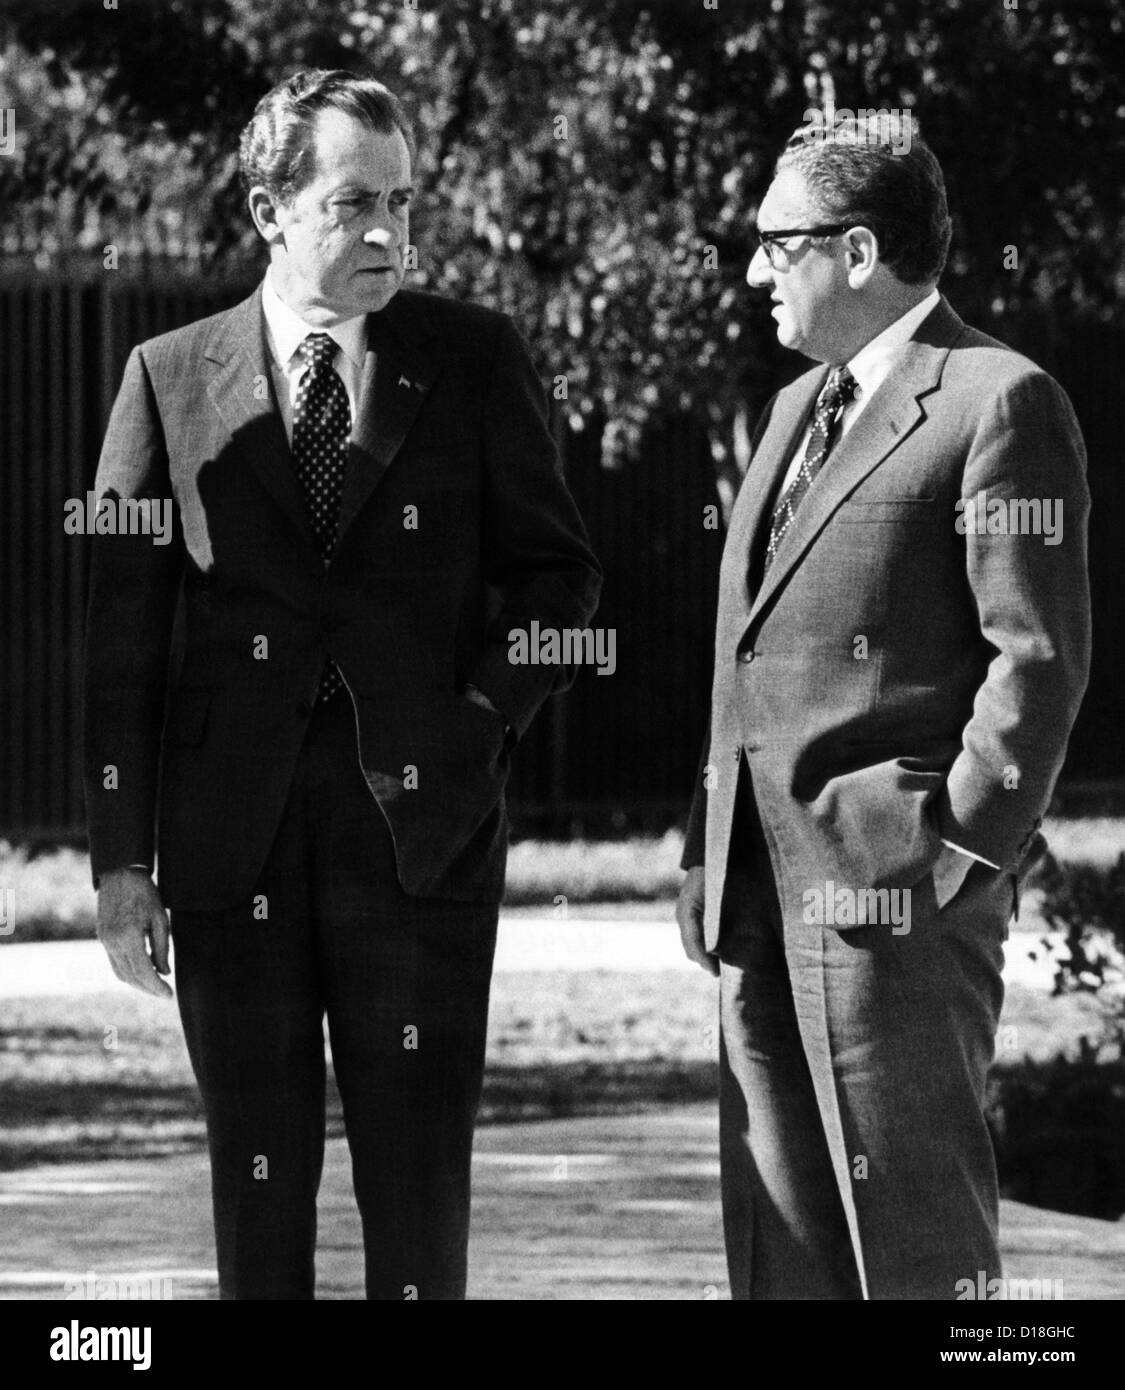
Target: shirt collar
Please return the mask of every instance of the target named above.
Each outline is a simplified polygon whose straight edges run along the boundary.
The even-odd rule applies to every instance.
[[[866,344],[847,364],[862,391],[868,396],[881,384],[888,374],[895,355],[912,337],[925,319],[940,301],[940,295],[936,287],[919,303],[909,310]]]
[[[366,315],[362,314],[345,320],[327,329],[317,328],[308,324],[280,298],[273,284],[271,272],[267,270],[262,289],[262,307],[271,348],[278,363],[284,370],[288,370],[294,355],[309,333],[327,332],[346,356],[357,366],[362,366],[366,348]]]

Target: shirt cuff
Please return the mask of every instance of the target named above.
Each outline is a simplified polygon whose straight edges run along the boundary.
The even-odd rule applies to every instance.
[[[941,843],[945,846],[975,861],[980,862],[993,869],[999,870],[999,866],[983,857],[967,849],[942,837]]]

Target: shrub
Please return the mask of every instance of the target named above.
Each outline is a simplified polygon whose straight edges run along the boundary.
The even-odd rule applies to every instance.
[[[1046,1062],[1027,1061],[994,1070],[988,1084],[987,1116],[995,1147],[1001,1190],[1006,1197],[1050,1209],[1117,1221],[1125,1212],[1125,1060],[1099,1060],[1095,1046],[1086,1042],[1077,1058],[1061,1056]]]
[[[1061,944],[1044,938],[1044,946],[1051,949],[1057,964],[1053,991],[1056,995],[1076,991],[1095,992],[1108,1004],[1106,1033],[1100,1042],[1120,1052],[1125,1036],[1125,919],[1125,851],[1110,863],[1072,862],[1061,865],[1049,852],[1035,871],[1033,883],[1041,894],[1041,914],[1051,930],[1064,932]]]

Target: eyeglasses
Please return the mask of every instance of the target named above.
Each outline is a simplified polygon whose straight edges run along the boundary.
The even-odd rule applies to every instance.
[[[786,229],[777,229],[766,231],[755,229],[754,235],[759,245],[764,251],[772,269],[782,269],[789,263],[790,249],[780,244],[786,240],[797,237],[827,237],[838,236],[853,229],[854,224],[846,223],[820,225],[808,228]]]

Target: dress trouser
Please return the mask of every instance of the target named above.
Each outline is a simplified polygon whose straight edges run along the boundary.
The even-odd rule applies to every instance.
[[[353,708],[345,690],[315,709],[278,832],[252,901],[218,912],[172,914],[176,986],[188,1048],[207,1114],[220,1290],[222,1299],[309,1299],[314,1296],[317,1193],[324,1153],[326,1068],[323,1020],[327,1016],[333,1063],[342,1103],[364,1240],[368,1299],[459,1299],[465,1297],[473,1126],[482,1084],[489,992],[498,907],[410,897],[398,885],[391,833],[359,770]]]
[[[721,962],[720,1118],[724,1223],[732,1294],[735,1299],[955,1299],[957,1280],[999,1277],[997,1180],[993,1152],[981,1106],[1003,995],[1001,967],[1012,893],[1011,878],[976,862],[954,900],[939,912],[930,875],[912,891],[909,932],[884,922],[840,931],[831,926],[784,920],[746,762],[742,763],[718,952]]]

